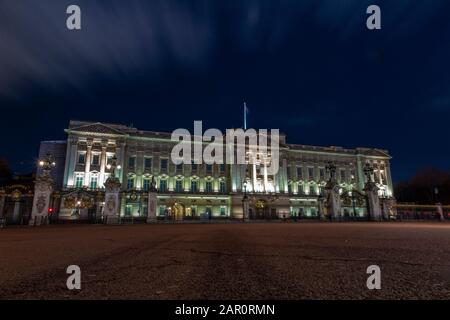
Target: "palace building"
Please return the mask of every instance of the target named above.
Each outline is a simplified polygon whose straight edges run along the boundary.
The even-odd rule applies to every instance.
[[[371,166],[370,178],[376,185],[379,199],[393,199],[393,189],[390,170],[390,156],[386,150],[365,148],[347,149],[340,147],[321,147],[288,143],[284,135],[280,133],[279,152],[279,171],[274,175],[268,177],[264,161],[255,161],[251,164],[185,164],[175,165],[171,160],[171,150],[177,142],[172,141],[170,133],[146,131],[124,125],[94,122],[70,121],[67,132],[65,163],[56,163],[56,167],[64,165],[62,187],[54,189],[51,203],[52,219],[82,220],[86,219],[99,220],[103,218],[105,202],[105,182],[113,171],[120,182],[119,213],[121,219],[145,220],[148,214],[148,191],[152,184],[156,184],[157,194],[156,215],[158,220],[218,219],[243,219],[243,196],[249,199],[249,219],[290,218],[317,218],[320,207],[319,202],[323,198],[325,186],[330,179],[330,171],[326,165],[332,163],[334,176],[340,197],[339,214],[343,217],[365,217],[368,213],[368,205],[363,196],[367,175],[364,170],[367,165]],[[62,144],[53,142],[60,150]]]

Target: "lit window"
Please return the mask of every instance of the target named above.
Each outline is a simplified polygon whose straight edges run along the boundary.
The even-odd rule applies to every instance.
[[[226,191],[226,186],[225,181],[220,181],[219,188],[220,193],[225,193]]]
[[[160,191],[162,192],[166,192],[167,188],[167,181],[163,179],[161,179],[160,182]]]
[[[180,193],[182,192],[182,180],[176,180],[175,185],[175,192]]]
[[[97,176],[92,176],[90,182],[90,189],[95,189],[97,188],[98,178]]]
[[[206,181],[205,187],[205,191],[208,193],[212,192],[212,182],[210,181]]]
[[[198,191],[197,186],[197,180],[192,180],[191,183],[191,192],[195,193],[196,192]]]
[[[77,176],[76,177],[76,181],[75,185],[77,188],[81,188],[83,185],[83,176],[79,176],[81,175]]]
[[[143,189],[144,191],[148,191],[150,187],[150,180],[149,178],[145,178],[143,181]]]
[[[85,154],[83,153],[79,153],[78,156],[78,164],[85,164]]]
[[[100,155],[98,154],[93,154],[92,157],[92,165],[99,165],[99,163]]]
[[[127,189],[133,189],[134,187],[135,180],[134,176],[130,176],[129,178],[128,176],[127,185]]]

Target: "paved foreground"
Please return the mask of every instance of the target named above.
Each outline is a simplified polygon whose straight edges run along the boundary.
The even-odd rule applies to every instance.
[[[252,224],[199,224],[104,226],[98,225],[5,229],[0,231],[0,298],[89,299],[310,299],[358,299],[363,298],[382,299],[450,299],[450,224],[413,223],[256,223]],[[66,287],[66,267],[72,264],[80,265],[82,275],[82,290],[69,291]],[[381,290],[368,290],[366,268],[373,264],[381,266]]]

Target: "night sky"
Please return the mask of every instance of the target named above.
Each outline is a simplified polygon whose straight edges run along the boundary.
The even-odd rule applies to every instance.
[[[255,128],[278,128],[287,134],[288,142],[313,145],[353,147],[374,147],[388,149],[393,157],[392,168],[394,181],[407,179],[420,168],[430,166],[450,169],[449,121],[450,117],[450,0],[420,0],[373,1],[351,0],[298,0],[248,1],[242,0],[176,1],[162,0],[158,1],[0,0],[0,156],[6,157],[16,172],[31,172],[37,156],[39,141],[63,139],[70,119],[132,124],[139,129],[170,132],[179,127],[193,131],[193,120],[203,120],[204,128],[224,129],[243,126],[242,105],[244,98],[250,110],[249,126]],[[66,27],[66,7],[71,4],[80,5],[82,13],[82,31],[69,31]],[[382,9],[382,30],[371,31],[366,28],[366,7],[377,3]]]

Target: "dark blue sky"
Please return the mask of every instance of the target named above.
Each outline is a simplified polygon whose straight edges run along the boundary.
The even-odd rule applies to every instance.
[[[419,167],[434,166],[449,170],[450,146],[448,128],[450,113],[450,1],[397,0],[393,1],[335,0],[249,1],[242,0],[176,1],[62,1],[0,0],[0,156],[5,156],[17,172],[31,170],[37,155],[39,140],[65,139],[63,130],[71,119],[113,122],[132,124],[140,129],[168,131],[181,127],[192,129],[194,120],[204,120],[204,127],[228,128],[242,126],[242,100],[246,100],[250,109],[249,126],[256,128],[278,128],[287,133],[289,142],[304,144],[377,147],[388,149],[392,155],[393,178],[397,181],[410,177]],[[66,6],[77,3],[82,9],[82,30],[74,32],[66,29]],[[377,3],[382,9],[382,30],[370,31],[366,29],[366,7]]]

